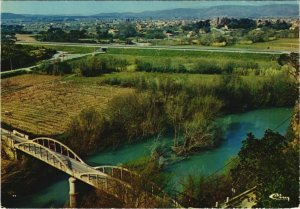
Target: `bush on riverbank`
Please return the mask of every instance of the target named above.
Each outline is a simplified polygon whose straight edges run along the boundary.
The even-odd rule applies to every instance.
[[[163,131],[167,126],[167,122],[165,119],[165,115],[162,104],[150,95],[141,93],[129,93],[131,94],[124,95],[111,100],[107,108],[101,114],[92,109],[85,110],[77,117],[73,119],[68,128],[67,133],[68,143],[72,148],[80,153],[84,153],[94,151],[105,148],[108,146],[117,147],[121,144],[134,142],[134,141],[148,137]]]
[[[222,101],[224,104],[223,110],[227,112],[234,112],[250,110],[250,109],[274,106],[289,106],[293,105],[297,97],[297,85],[291,76],[286,71],[282,71],[266,76],[248,76],[248,77],[229,75],[209,77],[189,77],[185,75],[154,74],[141,73],[139,74],[117,74],[103,78],[99,84],[119,85],[125,87],[134,87],[141,91],[149,91],[155,93],[159,93],[163,96],[165,100],[171,95],[179,95],[181,92],[187,95],[191,98],[209,96],[213,96]]]
[[[181,101],[185,103],[183,107],[173,103],[173,108],[183,108],[183,116],[179,111],[174,114],[180,114],[171,116],[172,110],[166,107],[174,100],[169,93],[162,94],[160,93],[156,94],[143,92],[135,92],[118,97],[111,100],[106,109],[99,113],[92,109],[85,110],[78,116],[73,119],[68,128],[67,132],[67,144],[77,152],[84,154],[85,153],[103,149],[108,146],[117,147],[122,144],[129,143],[159,134],[171,128],[178,132],[177,137],[184,129],[184,135],[183,139],[176,138],[176,145],[180,146],[184,145],[185,148],[198,147],[205,148],[212,145],[218,138],[209,136],[215,136],[211,128],[212,123],[221,105],[218,100],[212,97],[203,98],[196,101],[189,97]],[[197,117],[197,123],[194,115],[202,115],[202,117]],[[172,117],[179,117],[179,120],[173,120]],[[190,148],[185,151],[188,152]],[[183,128],[177,128],[178,126]]]
[[[133,93],[116,98],[110,101],[107,108],[101,114],[95,113],[96,123],[100,126],[93,132],[93,136],[85,136],[85,130],[89,127],[75,128],[88,122],[78,122],[78,119],[74,119],[74,124],[69,126],[68,133],[70,139],[74,140],[74,147],[84,144],[85,150],[94,151],[110,146],[116,147],[121,144],[128,143],[155,135],[170,129],[174,131],[174,145],[173,149],[177,154],[184,155],[192,152],[217,146],[221,137],[221,131],[214,125],[214,120],[222,111],[227,113],[232,112],[244,111],[256,108],[275,106],[287,106],[293,104],[297,95],[295,84],[287,73],[283,72],[273,76],[260,78],[255,80],[248,79],[237,76],[226,76],[218,77],[205,81],[198,79],[188,79],[182,76],[170,76],[153,74],[148,76],[148,74],[142,74],[131,76],[115,76],[113,75],[103,79],[101,84],[116,84],[125,87],[134,87],[138,90]],[[87,120],[86,116],[82,115],[80,120]],[[81,114],[88,114],[84,112]]]

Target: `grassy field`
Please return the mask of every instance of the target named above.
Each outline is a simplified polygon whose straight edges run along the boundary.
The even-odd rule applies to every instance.
[[[65,130],[72,117],[78,115],[82,109],[89,107],[93,107],[100,111],[112,98],[121,94],[125,94],[133,90],[130,89],[107,86],[100,86],[90,80],[86,82],[72,82],[72,79],[68,79],[56,76],[36,75],[32,74],[30,75],[22,75],[7,79],[3,79],[1,83],[2,91],[1,101],[2,106],[1,111],[2,117],[1,121],[13,126],[32,133],[42,135],[51,135],[63,133]]]
[[[147,57],[152,59],[171,58],[175,57],[181,61],[186,60],[204,59],[213,60],[214,62],[219,61],[224,61],[224,60],[228,61],[232,60],[236,61],[237,60],[242,62],[245,61],[254,61],[263,63],[268,63],[271,61],[276,61],[278,55],[267,54],[263,54],[233,53],[214,52],[200,51],[183,51],[165,50],[143,49],[117,49],[109,48],[106,55],[118,55],[125,58],[132,58]]]
[[[294,51],[298,51],[299,49],[299,40],[295,38],[283,38],[275,40],[266,42],[261,42],[250,44],[243,44],[239,43],[232,45],[226,46],[221,48],[243,48],[252,49],[269,50],[273,50]],[[176,46],[181,45],[190,46],[184,36],[182,39],[176,38],[172,39],[158,40],[152,41],[153,46],[154,45],[166,45]],[[201,45],[193,45],[195,46],[202,47]],[[219,48],[218,46],[214,46],[214,47]]]
[[[265,42],[263,42],[251,44],[236,44],[232,46],[228,46],[230,47],[237,48],[259,49],[264,50],[274,50],[293,51],[298,52],[299,50],[299,40],[294,38],[283,38],[285,39],[281,39]]]
[[[167,50],[145,49],[129,49],[119,48],[121,49],[108,48],[107,53],[95,55],[100,58],[113,57],[119,59],[126,59],[129,64],[127,67],[127,71],[133,71],[137,70],[136,60],[141,60],[152,63],[163,63],[167,60],[169,60],[174,64],[180,64],[184,65],[188,69],[193,68],[194,64],[201,62],[211,63],[218,64],[222,66],[226,65],[230,62],[243,65],[248,63],[257,64],[261,70],[271,69],[279,69],[280,67],[277,61],[279,55],[270,54],[238,53],[207,52],[201,51],[181,51]],[[85,59],[86,58],[81,58],[77,60]],[[70,63],[77,61],[70,61]]]
[[[191,63],[201,61],[206,61],[214,63],[218,63],[223,64],[227,62],[237,62],[241,63],[250,62],[254,62],[258,64],[260,68],[278,68],[277,59],[279,55],[269,54],[240,53],[218,52],[196,51],[186,51],[168,50],[146,49],[113,48],[108,48],[107,53],[103,54],[97,55],[102,57],[111,56],[118,58],[126,59],[130,64],[131,66],[127,69],[131,71],[135,69],[135,63],[136,59],[153,60],[157,62],[162,61],[165,59],[172,59],[172,62],[177,63],[184,64],[188,69]],[[273,49],[288,50],[287,47],[294,47],[293,49],[299,47],[298,39],[281,39],[277,40],[263,43],[257,43],[249,45],[242,44],[231,46],[237,48],[250,48],[265,49],[266,47],[273,46],[269,49]],[[45,46],[45,47],[76,54],[81,53],[89,53],[95,50],[93,47],[67,46]]]
[[[279,66],[277,62],[278,55],[268,54],[263,54],[231,53],[214,52],[192,51],[182,51],[166,50],[144,49],[119,49],[109,48],[106,54],[99,54],[95,56],[100,57],[113,57],[121,59],[126,59],[130,65],[127,70],[131,71],[135,71],[135,60],[140,59],[151,62],[162,62],[167,59],[171,60],[175,64],[183,64],[189,68],[193,63],[205,61],[204,62],[218,63],[222,65],[222,64],[230,62],[241,63],[250,63],[248,62],[256,63],[262,68],[278,68]]]

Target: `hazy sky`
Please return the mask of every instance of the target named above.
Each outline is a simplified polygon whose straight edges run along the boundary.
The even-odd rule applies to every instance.
[[[89,15],[101,13],[114,12],[137,12],[158,10],[180,8],[200,8],[206,6],[231,4],[240,5],[262,5],[269,4],[292,3],[296,3],[297,1],[239,1],[172,1],[2,1],[1,12],[8,12],[20,14],[61,14],[68,15],[72,14],[83,15]]]

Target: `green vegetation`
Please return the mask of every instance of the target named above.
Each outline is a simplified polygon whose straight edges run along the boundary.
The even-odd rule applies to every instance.
[[[225,17],[220,20],[220,25],[219,23],[218,28],[221,28],[225,26],[225,24],[228,28],[233,29],[252,29],[256,27],[256,22],[254,20],[247,18],[235,19],[237,18],[229,18]]]
[[[105,74],[106,73],[124,71],[128,65],[128,60],[124,59],[115,58],[111,56],[99,57],[91,56],[93,57],[87,57],[83,59],[78,59],[70,61],[47,63],[35,68],[35,72],[44,73],[51,75],[62,75],[74,73],[86,77],[93,77]]]
[[[249,43],[245,42],[244,44],[242,43],[238,43],[228,47],[240,48],[259,49],[270,50],[274,50],[293,51],[298,51],[299,49],[299,43],[298,39],[294,38],[279,38],[281,39],[271,40],[267,42]]]
[[[83,39],[87,37],[86,33],[88,33],[84,30],[71,30],[68,32],[66,32],[60,28],[54,28],[52,27],[46,31],[41,31],[37,36],[37,40],[42,41],[62,42],[80,42],[80,39]],[[86,40],[85,41],[86,43]]]
[[[196,76],[190,76],[182,74],[167,75],[156,73],[120,73],[107,75],[94,80],[99,85],[109,84],[110,85],[118,85],[122,87],[135,87],[138,91],[112,100],[100,116],[101,122],[98,122],[99,127],[96,133],[92,132],[94,136],[83,137],[86,127],[79,129],[77,124],[84,124],[87,122],[75,122],[85,120],[85,113],[74,121],[75,125],[71,125],[67,132],[71,145],[75,150],[82,151],[86,144],[90,144],[89,141],[93,141],[90,148],[88,146],[87,150],[92,151],[110,146],[116,147],[121,144],[131,142],[140,139],[147,138],[170,129],[174,130],[174,146],[173,150],[180,155],[195,151],[204,148],[211,148],[218,144],[220,137],[220,132],[214,125],[213,120],[221,111],[225,112],[242,111],[260,107],[293,105],[297,96],[296,85],[287,72],[284,71],[272,76],[266,77],[248,76],[250,77],[228,76],[206,76],[202,75]],[[77,82],[83,79],[69,78]],[[285,92],[291,92],[287,95]],[[183,136],[179,135],[183,132]],[[84,138],[88,140],[81,140]]]
[[[1,61],[1,69],[2,71],[6,71],[25,67],[31,66],[35,64],[39,61],[51,58],[56,52],[55,50],[42,47],[25,46],[21,45],[17,45],[12,42],[2,42],[1,53],[2,54]]]
[[[237,111],[248,110],[253,108],[273,106],[278,106],[293,105],[297,95],[296,88],[296,84],[286,71],[282,71],[272,75],[266,76],[231,76],[195,75],[175,74],[171,76],[167,74],[163,75],[156,73],[124,73],[109,75],[102,78],[100,82],[111,85],[127,86],[131,86],[141,90],[148,90],[156,92],[164,92],[164,94],[170,94],[177,95],[182,91],[191,96],[192,97],[214,96],[223,101],[225,105],[224,108],[230,111]],[[288,91],[291,94],[284,94]]]
[[[220,200],[225,200],[227,196],[231,196],[232,193],[230,189],[232,189],[230,176],[224,174],[220,174],[210,177],[202,175],[190,175],[183,180],[183,187],[182,196],[180,201],[185,205],[189,205],[191,207],[208,207],[206,208],[214,207],[216,202],[220,202]]]
[[[72,63],[73,69],[79,69],[80,72],[82,76],[89,77],[101,75],[105,73],[124,71],[128,65],[128,60],[124,59],[115,58],[111,56],[100,58],[102,57],[94,57],[88,58],[85,60],[81,60],[77,63],[76,61]]]
[[[198,59],[194,62],[186,63],[181,63],[177,61],[172,61],[168,58],[164,59],[161,59],[157,61],[151,61],[147,59],[136,59],[136,67],[137,71],[155,72],[166,73],[181,73],[204,74],[230,74],[245,75],[253,73],[255,74],[259,74],[259,67],[257,63],[253,62],[236,62],[231,61],[223,62],[221,61],[212,63],[209,59]]]
[[[295,79],[299,84],[299,78],[298,80],[299,72],[299,53],[292,53],[290,54],[282,54],[278,59],[278,63],[283,66],[285,65],[289,65],[292,66],[292,69],[289,70],[289,72]]]
[[[85,110],[77,117],[72,121],[66,133],[67,133],[68,143],[72,148],[80,153],[84,153],[98,150],[109,146],[116,147],[127,142],[128,143],[159,133],[166,127],[167,120],[159,101],[157,101],[149,95],[140,93],[131,93],[111,100],[107,107],[102,114],[93,110]],[[91,130],[91,124],[97,127]]]
[[[202,75],[177,74],[185,67],[175,66],[169,58],[162,58],[157,62],[144,62],[148,57],[135,60],[137,68],[141,70],[164,72],[164,74],[159,73],[127,72],[112,73],[116,71],[124,71],[130,63],[110,55],[100,56],[82,61],[74,61],[70,64],[84,76],[91,76],[104,75],[92,80],[99,85],[108,85],[135,88],[137,91],[110,101],[107,109],[102,113],[96,113],[102,119],[98,122],[100,132],[94,133],[93,137],[89,136],[84,144],[92,140],[92,146],[81,146],[79,150],[85,147],[87,151],[94,151],[110,146],[116,147],[121,144],[143,139],[170,130],[174,130],[174,143],[172,150],[178,155],[185,155],[192,152],[217,146],[221,138],[221,133],[214,123],[214,119],[221,113],[244,111],[257,108],[276,106],[292,106],[297,96],[296,83],[290,75],[290,69],[286,66],[282,68],[275,62],[279,69],[266,71],[259,69],[259,65],[253,62],[240,63],[239,67],[237,63],[227,62],[212,64],[205,62],[199,62],[196,66]],[[71,125],[67,132],[68,138],[82,140],[85,128],[76,129],[77,125]],[[71,77],[72,82],[92,82],[76,77]],[[74,124],[85,124],[77,121],[85,120],[84,111],[81,116],[75,120]],[[204,75],[206,69],[208,74],[221,73],[225,75]],[[244,74],[248,75],[251,71],[256,72],[250,76],[239,76]],[[77,140],[70,145],[76,149]],[[119,68],[118,63],[125,64]]]
[[[211,20],[208,20],[204,21],[197,21],[199,22],[189,24],[182,26],[183,31],[193,31],[198,34],[201,29],[207,33],[208,32],[210,32],[210,26],[211,28],[210,21]]]
[[[257,185],[257,191],[258,207],[271,207],[275,208],[280,207],[294,207],[298,206],[299,188],[298,180],[299,176],[298,168],[299,162],[299,151],[290,146],[291,140],[284,137],[277,133],[274,133],[268,129],[262,139],[255,138],[252,134],[249,134],[242,147],[238,155],[239,157],[239,163],[231,172],[234,187],[241,191],[244,189]],[[280,193],[290,197],[290,201],[275,201],[269,198],[269,195],[275,193]]]
[[[218,56],[218,60],[231,59],[237,59],[237,53],[232,52],[232,53],[228,52],[224,53],[225,52],[215,52],[197,51],[193,51],[171,50],[165,49],[161,50],[153,49],[129,49],[119,48],[121,49],[113,48],[108,48],[107,54],[114,54],[129,55],[137,57],[146,57],[144,56],[151,57],[161,58],[170,57],[182,57],[186,59],[189,58],[208,58],[212,59]],[[251,59],[253,59],[259,62],[262,61],[266,62],[274,60],[279,55],[267,54],[239,53],[241,54],[238,54],[239,61],[243,61]]]
[[[52,57],[56,52],[56,50],[43,47],[26,46],[14,44],[16,40],[15,35],[17,33],[22,33],[22,26],[9,26],[1,25],[1,30],[2,28],[1,35],[1,72],[30,66],[37,63],[39,61],[47,59]]]

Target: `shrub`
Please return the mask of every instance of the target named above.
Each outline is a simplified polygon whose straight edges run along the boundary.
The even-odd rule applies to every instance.
[[[38,71],[45,72],[46,74],[53,75],[61,75],[68,74],[72,73],[72,69],[71,65],[66,62],[58,62],[56,63],[50,64],[46,64],[41,66],[36,69]]]
[[[136,59],[135,64],[136,62],[137,67],[137,71],[153,72],[168,73],[184,73],[187,71],[184,65],[180,63],[175,63],[173,62],[169,59],[165,59],[159,62],[155,61],[153,61],[151,62],[140,59]]]
[[[197,62],[189,72],[192,73],[210,74],[221,74],[222,72],[222,68],[218,65],[214,63],[206,61],[199,61],[201,62]]]

